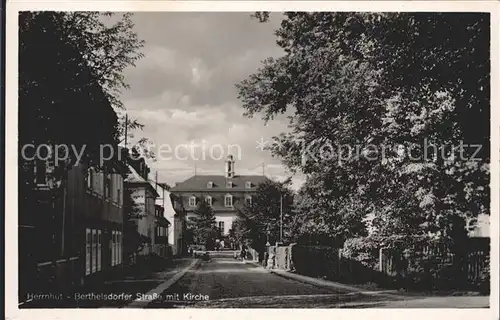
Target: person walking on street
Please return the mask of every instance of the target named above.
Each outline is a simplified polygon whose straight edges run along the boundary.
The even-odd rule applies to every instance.
[[[246,250],[245,246],[242,246],[242,248],[240,254],[241,259],[244,263],[246,256]]]

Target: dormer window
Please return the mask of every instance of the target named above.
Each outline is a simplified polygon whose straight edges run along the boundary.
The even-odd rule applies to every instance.
[[[213,188],[213,182],[211,181],[210,180],[207,184],[207,188],[209,188],[209,189]]]
[[[231,195],[226,195],[225,198],[225,207],[233,207],[233,196]]]
[[[193,196],[189,198],[189,206],[191,207],[195,207],[196,205],[196,197]]]
[[[245,184],[245,188],[249,189],[253,186],[252,185],[251,181],[246,181]]]
[[[210,206],[212,206],[212,198],[211,196],[207,196],[205,199],[206,203]]]
[[[226,188],[232,188],[233,186],[233,185],[232,181],[227,181],[226,184]]]

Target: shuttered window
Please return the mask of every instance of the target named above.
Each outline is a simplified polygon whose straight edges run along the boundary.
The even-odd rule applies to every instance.
[[[111,248],[112,250],[111,254],[112,258],[111,260],[111,264],[113,267],[116,263],[116,231],[112,231],[112,244]]]
[[[91,230],[87,228],[86,231],[86,252],[85,263],[86,265],[85,274],[88,275],[91,273],[91,265],[92,239],[92,235]]]
[[[97,247],[98,249],[97,242],[97,230],[93,229],[92,232],[92,273],[96,272],[97,268],[97,251],[98,253]]]
[[[102,234],[101,230],[98,230],[97,233],[98,236],[97,241],[97,271],[101,271],[102,269]]]

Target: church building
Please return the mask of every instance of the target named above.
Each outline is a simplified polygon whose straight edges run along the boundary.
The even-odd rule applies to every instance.
[[[219,229],[224,236],[228,235],[233,223],[237,216],[238,208],[243,207],[247,203],[251,203],[253,197],[259,184],[267,179],[264,175],[237,175],[235,172],[234,159],[231,154],[226,158],[225,165],[225,175],[195,175],[184,181],[176,184],[169,192],[176,195],[182,201],[187,213],[187,219],[194,216],[194,212],[200,200],[203,199],[212,206],[216,218],[216,222]]]

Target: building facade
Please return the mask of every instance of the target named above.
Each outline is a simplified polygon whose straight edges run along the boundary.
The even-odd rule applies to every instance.
[[[233,222],[237,216],[238,210],[242,208],[246,203],[250,204],[255,193],[258,185],[267,179],[265,176],[253,175],[239,175],[235,174],[234,159],[230,154],[225,161],[224,175],[196,175],[182,182],[178,183],[170,190],[181,202],[186,211],[188,219],[196,215],[194,212],[201,199],[204,199],[213,209],[215,215],[217,226],[223,236],[227,236],[232,227]]]
[[[169,235],[169,241],[172,245],[173,255],[176,256],[182,256],[188,253],[187,246],[187,242],[185,238],[186,234],[187,224],[187,214],[182,202],[180,198],[173,193],[169,192],[169,197],[171,205],[173,209],[173,217],[170,213],[169,219],[173,219],[173,226],[172,231]]]
[[[125,169],[118,163],[98,169],[80,163],[70,167],[55,197],[48,173],[44,177],[39,173],[42,168],[45,173],[53,170],[48,161],[46,166],[36,165],[34,174],[36,181],[37,189],[33,191],[32,196],[39,203],[34,219],[20,223],[19,243],[20,247],[20,300],[23,300],[22,294],[37,292],[59,292],[69,290],[73,287],[93,281],[101,281],[107,272],[111,272],[122,264],[123,200],[122,194]]]
[[[61,292],[93,280],[98,281],[102,280],[102,275],[121,265],[123,216],[123,180],[126,169],[117,158],[98,163],[94,158],[95,166],[89,166],[88,160],[94,156],[100,145],[110,145],[118,149],[114,141],[114,129],[117,124],[117,116],[97,82],[84,69],[81,90],[75,90],[64,100],[59,101],[57,112],[60,116],[45,127],[33,131],[29,122],[20,125],[20,146],[47,146],[46,153],[42,156],[29,158],[19,157],[19,234],[19,300],[24,302],[27,293]],[[73,147],[85,146],[83,157],[78,160],[72,159],[62,164],[55,161],[55,150],[48,146],[49,140],[44,134],[45,130],[62,142]],[[20,101],[20,108],[24,114],[30,113],[33,106],[24,100]],[[52,88],[54,95],[68,92],[67,88]],[[49,114],[54,111],[47,105],[40,109]]]
[[[123,261],[123,198],[125,166],[119,164],[100,170],[90,167],[85,170],[83,166],[75,166],[69,173],[67,199],[72,203],[68,207],[68,217],[79,217],[76,221],[77,230],[67,230],[68,233],[80,234],[81,229],[85,228],[85,246],[81,257],[85,262],[85,275],[86,279],[102,275],[121,265]],[[81,187],[82,179],[85,183],[84,192]],[[82,172],[86,172],[84,178],[81,177]]]
[[[147,242],[138,254],[144,256],[150,255],[154,253],[159,254],[160,247],[164,246],[155,241],[160,240],[165,232],[158,232],[158,227],[162,230],[169,226],[161,223],[160,218],[163,213],[163,207],[156,208],[156,199],[160,196],[148,179],[149,170],[143,158],[140,159],[132,161],[128,168],[129,172],[125,180],[125,186],[131,194],[133,200],[138,208],[140,217],[137,221],[137,230],[139,234],[147,238]]]

